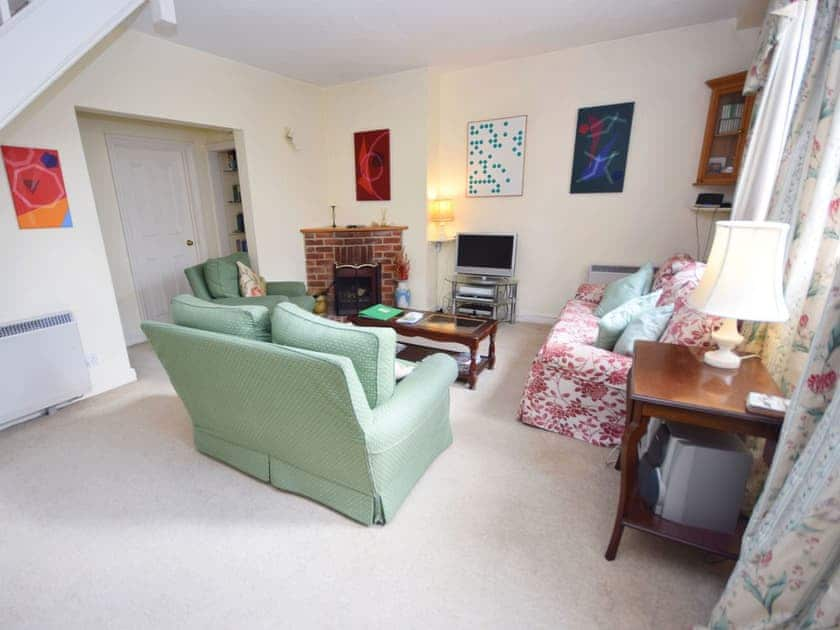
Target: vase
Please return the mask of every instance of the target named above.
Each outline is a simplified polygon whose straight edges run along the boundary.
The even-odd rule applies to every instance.
[[[395,293],[395,298],[396,306],[400,308],[408,308],[410,305],[411,293],[406,281],[399,281]]]

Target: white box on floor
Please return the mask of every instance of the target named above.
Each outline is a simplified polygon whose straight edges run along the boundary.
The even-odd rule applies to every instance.
[[[654,513],[668,520],[695,527],[721,532],[732,533],[736,529],[742,501],[752,462],[751,455],[737,435],[671,422],[665,424],[652,418],[647,435],[640,444],[642,459],[639,470],[642,494]]]

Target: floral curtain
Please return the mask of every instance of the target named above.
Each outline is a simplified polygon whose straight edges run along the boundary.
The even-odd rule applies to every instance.
[[[788,628],[840,628],[840,444],[840,395],[835,396],[840,360],[840,272],[838,268],[827,290],[828,299],[819,318],[808,360],[785,419],[779,444],[766,484],[743,538],[741,554],[724,592],[713,612],[710,627],[714,630]]]
[[[840,170],[840,116],[834,116],[840,80],[840,37],[838,19],[838,0],[808,0],[818,2],[814,20],[809,56],[792,123],[792,130],[787,141],[767,216],[767,220],[788,222],[793,226],[785,275],[785,296],[792,315],[787,322],[765,326],[750,324],[742,331],[747,339],[749,349],[760,352],[764,361],[784,392],[789,396],[803,369],[814,333],[814,327],[827,297],[827,288],[840,258],[840,186],[837,181]]]
[[[840,579],[836,574],[840,544],[840,451],[840,402],[827,410],[836,386],[840,343],[840,313],[838,309],[840,246],[840,115],[835,115],[840,78],[840,0],[798,0],[815,4],[809,7],[810,46],[792,120],[766,218],[792,224],[785,277],[785,296],[792,315],[787,322],[768,325],[746,324],[747,350],[758,352],[783,391],[793,397],[774,462],[744,538],[740,560],[713,615],[713,628],[840,627]],[[762,31],[762,43],[749,77],[754,89],[767,79],[769,57],[778,41],[778,21],[771,16]],[[790,4],[789,0],[772,0],[770,10]]]

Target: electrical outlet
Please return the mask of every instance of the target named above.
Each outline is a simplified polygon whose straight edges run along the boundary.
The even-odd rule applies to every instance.
[[[95,353],[88,353],[85,358],[86,365],[90,368],[99,366],[99,356]]]

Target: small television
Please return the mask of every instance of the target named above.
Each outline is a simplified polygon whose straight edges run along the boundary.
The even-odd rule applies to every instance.
[[[459,233],[456,238],[456,273],[471,275],[512,277],[514,273],[516,254],[516,234],[492,233]]]

